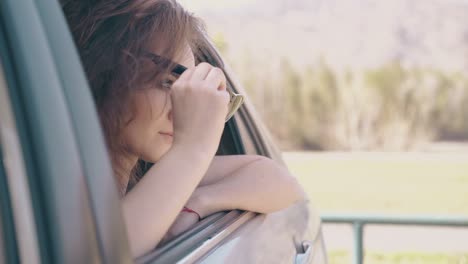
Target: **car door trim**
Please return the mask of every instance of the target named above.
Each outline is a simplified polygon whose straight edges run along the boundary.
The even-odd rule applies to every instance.
[[[197,230],[190,234],[188,239],[180,241],[175,247],[161,254],[153,254],[144,259],[140,259],[137,263],[168,264],[176,263],[195,252],[199,251],[200,253],[207,252],[215,247],[220,241],[220,233],[223,238],[234,231],[244,223],[255,216],[257,214],[250,212],[245,212],[238,210],[235,210],[225,213],[207,226],[203,226],[201,231]],[[207,244],[204,243],[214,238],[217,239]]]
[[[228,213],[226,212],[220,212],[209,216],[203,219],[192,228],[190,229],[164,244],[160,245],[153,251],[135,260],[136,263],[147,263],[155,260],[160,256],[169,252],[173,250],[178,250],[177,248],[181,243],[185,243],[189,240],[196,234],[201,232],[220,219]]]
[[[217,247],[223,240],[233,233],[240,227],[247,222],[255,217],[258,214],[251,212],[245,211],[234,221],[225,227],[218,233],[211,238],[205,241],[202,245],[185,257],[176,263],[184,264],[188,264],[195,263]]]

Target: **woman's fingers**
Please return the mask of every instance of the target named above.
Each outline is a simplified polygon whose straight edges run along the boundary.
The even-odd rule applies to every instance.
[[[226,78],[223,72],[220,68],[214,67],[212,67],[205,79],[205,81],[213,85],[219,90],[226,90]]]
[[[181,82],[186,82],[190,80],[193,74],[195,68],[189,68],[183,72],[182,75],[179,76],[179,78],[177,78],[177,81],[183,83]]]
[[[195,67],[195,68],[193,73],[191,77],[191,82],[198,83],[204,80],[206,80],[205,79],[210,71],[210,70],[214,67],[209,64],[204,62],[199,64]]]
[[[198,150],[203,149],[210,153],[215,154],[224,128],[225,119],[228,111],[229,101],[229,94],[226,90],[226,79],[221,69],[212,66],[206,63],[201,63],[195,67],[190,69],[193,71],[190,76],[186,75],[174,82],[171,96],[173,111],[174,145],[190,147]]]
[[[203,62],[196,66],[197,67],[187,69],[178,79],[177,82],[181,84],[186,84],[182,86],[198,86],[203,83],[209,87],[213,87],[213,86],[219,90],[226,90],[226,78],[223,71],[219,68],[213,66],[207,63]]]

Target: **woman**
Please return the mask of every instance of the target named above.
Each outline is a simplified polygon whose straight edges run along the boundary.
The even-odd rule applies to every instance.
[[[68,0],[62,4],[82,59],[97,106],[116,178],[122,197],[122,208],[132,252],[134,256],[142,255],[156,246],[164,236],[171,237],[185,230],[205,216],[221,210],[239,209],[268,213],[282,209],[304,198],[303,190],[285,168],[264,157],[243,155],[215,157],[228,109],[229,96],[226,90],[226,80],[223,71],[206,63],[195,64],[194,54],[197,50],[199,38],[204,33],[200,22],[181,8],[175,1],[167,0]],[[130,191],[126,192],[128,184],[134,182],[140,170],[139,161],[155,163]],[[179,76],[170,73],[175,66],[174,62],[189,68]]]

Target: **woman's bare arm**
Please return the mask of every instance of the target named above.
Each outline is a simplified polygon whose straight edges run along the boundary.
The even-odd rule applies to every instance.
[[[132,251],[134,256],[139,256],[155,247],[162,238],[172,224],[205,173],[211,161],[211,157],[203,154],[180,148],[174,147],[159,161],[157,166],[153,166],[139,183],[123,198],[122,203],[123,216],[127,225],[127,231]]]
[[[139,256],[155,247],[163,237],[205,174],[215,154],[224,126],[224,120],[228,109],[229,95],[226,91],[226,81],[222,70],[205,63],[201,63],[193,68],[188,69],[173,83],[170,91],[173,121],[173,140],[171,148],[145,175],[145,177],[122,199],[123,214],[126,224],[132,252],[134,256]]]
[[[232,175],[234,171],[246,166],[250,163],[254,162],[263,158],[265,158],[261,156],[255,155],[229,155],[225,156],[215,156],[212,162],[209,167],[207,172],[202,179],[199,186],[209,185],[219,181],[225,177],[225,176]]]
[[[191,197],[187,205],[199,211],[202,217],[221,210],[240,209],[264,213],[268,213],[282,209],[297,201],[306,199],[305,193],[297,181],[284,166],[278,164],[274,161],[265,157],[248,155],[241,155],[237,156],[219,156],[214,159],[207,173],[204,177],[200,185]]]

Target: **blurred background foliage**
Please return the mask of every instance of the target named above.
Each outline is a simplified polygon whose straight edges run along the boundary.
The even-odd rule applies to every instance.
[[[444,72],[438,69],[427,67],[403,67],[397,60],[372,69],[356,70],[335,70],[323,59],[314,65],[310,64],[303,67],[294,67],[287,57],[281,57],[278,66],[267,61],[254,63],[263,66],[258,70],[252,68],[248,51],[243,56],[228,58],[241,82],[272,133],[284,150],[292,149],[311,150],[350,150],[357,151],[379,150],[390,151],[419,149],[432,141],[459,141],[468,140],[468,76],[458,72]],[[214,42],[223,54],[229,47],[220,32],[214,35]]]
[[[284,150],[334,150],[347,151],[390,150],[394,151],[423,150],[433,141],[468,141],[468,15],[468,5],[466,0],[412,0],[379,1],[373,0],[257,0],[253,1],[203,0],[182,1],[206,22],[208,31],[222,54],[248,92],[251,100]]]

